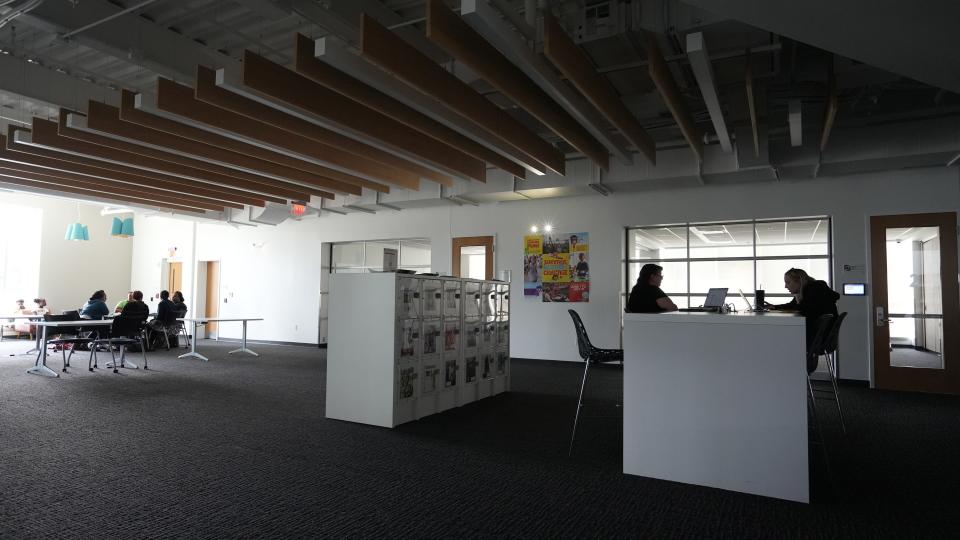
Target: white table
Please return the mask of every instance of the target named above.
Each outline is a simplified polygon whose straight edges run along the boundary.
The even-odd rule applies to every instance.
[[[195,351],[196,347],[198,332],[198,326],[210,323],[233,322],[242,322],[242,339],[241,348],[229,352],[229,354],[240,352],[245,352],[255,356],[259,356],[259,354],[247,348],[247,326],[249,321],[262,321],[262,318],[178,318],[177,321],[193,323],[193,338],[191,341],[191,348],[190,352],[180,355],[179,358],[190,357],[196,357],[208,362],[208,358]]]
[[[624,314],[624,373],[623,469],[626,473],[809,503],[805,318],[792,314],[725,314],[676,312],[655,314]]]
[[[13,315],[0,317],[0,324],[3,321],[28,320],[34,321],[43,320],[43,314],[25,315],[21,314],[19,315]],[[30,354],[39,350],[40,342],[40,336],[38,332],[35,347],[22,354]],[[2,339],[2,329],[0,329],[0,342]]]
[[[48,328],[53,327],[76,327],[80,326],[87,328],[102,326],[111,326],[114,322],[110,320],[85,320],[61,321],[38,321],[34,324],[42,328],[40,344],[40,352],[35,363],[34,367],[28,369],[26,373],[32,373],[55,377],[59,377],[58,373],[46,366],[48,333]]]

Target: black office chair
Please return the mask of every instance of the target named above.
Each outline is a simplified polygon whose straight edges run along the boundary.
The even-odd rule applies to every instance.
[[[167,351],[170,349],[170,341],[169,336],[173,334],[176,338],[183,334],[187,341],[187,347],[189,347],[189,338],[184,325],[182,321],[178,321],[177,319],[182,318],[186,315],[186,310],[180,310],[176,311],[173,311],[169,322],[165,323],[165,330],[164,337]]]
[[[623,349],[601,349],[593,346],[590,341],[581,318],[575,310],[571,309],[567,311],[572,317],[576,332],[579,354],[585,362],[585,366],[581,388],[568,452],[568,456],[572,455],[572,449],[582,403],[582,399],[589,369],[591,364],[602,364],[618,362],[623,365]]]
[[[146,318],[118,316],[114,318],[104,337],[103,333],[90,344],[91,353],[88,362],[88,370],[92,371],[97,367],[97,348],[101,345],[106,345],[111,353],[112,359],[112,365],[114,373],[118,373],[118,365],[113,346],[121,347],[120,367],[128,367],[125,357],[129,345],[139,344],[144,362],[144,370],[148,369],[145,343],[143,337]],[[138,367],[130,363],[130,367]]]
[[[816,321],[815,337],[808,347],[807,356],[808,407],[819,439],[811,442],[820,445],[827,471],[832,483],[832,476],[829,459],[821,423],[817,414],[816,397],[815,391],[821,390],[813,386],[810,375],[816,369],[819,357],[825,354],[827,340],[834,322],[835,316],[831,314],[823,314]]]
[[[839,396],[837,362],[837,354],[839,346],[839,336],[842,323],[847,316],[847,312],[843,312],[834,318],[827,333],[817,353],[825,358],[825,363],[827,367],[830,379],[831,388],[814,388],[816,391],[829,394],[828,398],[836,402],[842,430],[844,434],[846,433],[841,401]]]
[[[55,337],[47,340],[46,345],[60,346],[59,347],[63,355],[63,366],[62,370],[65,374],[70,366],[70,359],[76,347],[81,344],[88,344],[92,341],[90,337],[85,337],[83,327],[79,325],[77,326],[70,326],[48,327],[47,330],[48,336],[51,331],[56,332]],[[44,321],[56,322],[59,321],[81,321],[78,311],[71,311],[62,315],[44,314]],[[40,350],[36,363],[39,364],[43,351]],[[67,348],[69,343],[69,354],[67,354]],[[43,331],[41,328],[37,331]]]

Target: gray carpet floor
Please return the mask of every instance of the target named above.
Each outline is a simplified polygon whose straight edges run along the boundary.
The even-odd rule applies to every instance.
[[[822,408],[832,469],[832,482],[817,452],[811,451],[814,503],[807,505],[621,474],[621,428],[617,418],[583,419],[572,459],[565,455],[583,364],[513,360],[513,391],[390,430],[324,419],[325,352],[315,348],[259,345],[260,358],[225,354],[236,344],[200,342],[211,362],[176,359],[176,351],[151,353],[150,370],[88,371],[83,356],[69,373],[53,380],[23,373],[33,359],[7,354],[24,350],[24,342],[3,342],[0,355],[0,538],[223,538],[227,537],[446,538],[955,538],[960,524],[960,398],[843,388],[849,433],[842,436],[826,401]],[[621,395],[619,372],[599,369],[588,383],[586,415],[615,416]]]

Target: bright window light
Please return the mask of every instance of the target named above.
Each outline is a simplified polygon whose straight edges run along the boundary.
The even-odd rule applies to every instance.
[[[545,224],[544,227],[544,231],[546,232],[550,232],[554,229],[553,228],[552,224]]]

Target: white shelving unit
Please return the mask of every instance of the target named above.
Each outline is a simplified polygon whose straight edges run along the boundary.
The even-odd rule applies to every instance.
[[[330,276],[327,370],[326,417],[386,427],[395,426],[506,391],[510,389],[509,334],[509,283],[444,277],[384,273],[380,274],[334,274]]]

